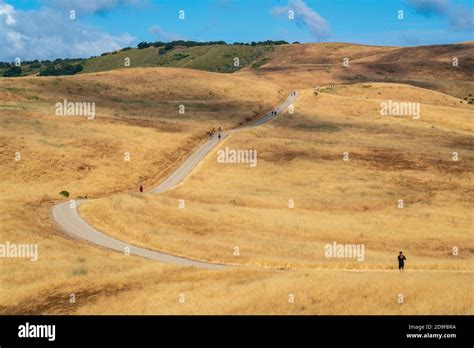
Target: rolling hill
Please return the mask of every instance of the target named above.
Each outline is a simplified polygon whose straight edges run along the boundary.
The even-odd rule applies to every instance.
[[[106,71],[124,68],[145,67],[180,67],[214,72],[248,74],[267,79],[289,88],[309,88],[327,84],[338,84],[370,81],[407,83],[412,85],[435,90],[463,98],[474,91],[474,43],[466,43],[412,47],[372,46],[342,43],[320,43],[314,44],[260,45],[213,45],[189,47],[177,45],[166,51],[162,46],[141,48],[128,48],[83,60],[70,60],[65,63],[72,65],[79,64],[83,69],[81,74],[86,73]],[[45,65],[26,62],[23,70],[23,74],[37,74],[45,69]],[[49,64],[57,68],[62,63],[50,62]],[[344,67],[343,62],[347,58],[348,65]],[[457,66],[453,66],[454,59],[457,59]],[[6,70],[0,68],[0,74]]]

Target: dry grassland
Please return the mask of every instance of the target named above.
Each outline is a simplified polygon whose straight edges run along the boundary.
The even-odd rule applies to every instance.
[[[109,279],[115,279],[112,289],[120,287],[125,274],[141,268],[148,263],[138,258],[123,259],[120,255],[68,239],[51,224],[47,209],[53,204],[65,199],[58,194],[61,190],[68,190],[72,199],[80,196],[97,197],[106,196],[114,192],[134,192],[141,183],[147,188],[158,182],[200,143],[206,139],[205,132],[214,126],[233,127],[267,111],[286,96],[276,85],[238,76],[222,75],[183,69],[132,69],[105,73],[56,78],[36,78],[0,79],[0,243],[39,244],[39,260],[35,262],[24,259],[1,259],[0,287],[0,313],[12,313],[16,307],[21,313],[54,312],[64,310],[47,299],[57,293],[69,296],[69,291],[94,292],[93,280],[99,280],[109,274]],[[67,117],[55,116],[55,104],[64,100],[75,102],[96,102],[97,116],[94,121],[81,116]],[[186,105],[186,115],[180,115],[177,108],[181,104]],[[155,264],[150,268],[158,272],[167,267]],[[131,160],[125,161],[125,152],[129,152]],[[20,154],[21,160],[15,161],[16,153]],[[99,291],[97,296],[109,296]]]
[[[411,253],[410,269],[472,269],[474,245],[471,232],[472,218],[470,211],[473,199],[470,177],[472,169],[472,126],[468,119],[473,115],[473,108],[465,106],[458,108],[447,106],[455,102],[453,97],[437,98],[438,93],[417,88],[390,84],[384,85],[344,87],[318,97],[307,90],[298,102],[295,114],[283,116],[268,126],[236,134],[220,146],[236,149],[257,149],[259,162],[254,169],[247,164],[221,164],[214,153],[178,188],[160,196],[120,195],[93,201],[81,207],[82,214],[95,226],[124,240],[171,253],[214,262],[240,263],[279,268],[395,268],[394,257],[400,249]],[[422,101],[420,121],[405,117],[379,116],[380,101],[361,97],[379,93],[383,95],[396,95]],[[326,259],[323,246],[334,241],[341,243],[364,243],[367,249],[365,262]],[[462,255],[454,257],[451,250],[456,246],[462,250]],[[460,161],[452,161],[452,152],[458,152]],[[179,198],[187,201],[184,209],[179,208]],[[343,161],[343,152],[348,152],[350,161]],[[398,199],[403,199],[405,208],[398,208]],[[234,247],[240,247],[240,257],[234,255]],[[292,210],[288,206],[290,198],[296,204]],[[444,106],[428,104],[433,101]]]
[[[204,133],[213,126],[233,127],[264,113],[286,96],[278,85],[245,74],[221,75],[182,69],[154,69],[148,68],[57,78],[0,79],[0,203],[0,242],[39,244],[39,260],[1,259],[0,313],[5,314],[316,314],[472,314],[474,305],[472,214],[472,108],[455,98],[427,90],[395,84],[368,83],[328,89],[317,97],[307,89],[296,103],[295,115],[285,114],[268,125],[236,134],[222,143],[221,147],[258,150],[258,164],[254,169],[244,164],[218,164],[214,151],[181,186],[160,196],[133,193],[142,182],[147,189],[165,177],[205,138]],[[47,207],[61,200],[59,191],[68,190],[73,198],[86,195],[94,199],[81,207],[81,213],[95,227],[131,243],[202,260],[239,264],[245,267],[213,271],[177,267],[122,254],[66,238],[52,226]],[[97,120],[54,116],[54,103],[64,100],[97,102]],[[421,119],[379,116],[381,100],[421,101]],[[329,259],[324,256],[324,246],[331,242],[365,244],[365,258],[362,263],[352,259]],[[397,251],[404,250],[408,259],[406,273],[395,271]],[[179,104],[186,105],[186,115],[178,115]],[[344,151],[349,152],[350,162],[341,161]],[[452,152],[458,152],[460,161],[452,162]],[[185,209],[178,208],[178,199],[185,199]],[[404,199],[405,208],[397,209],[398,199]],[[132,161],[124,161],[124,152],[130,152]],[[452,247],[459,247],[459,256],[452,256]],[[178,301],[180,293],[186,295],[184,305]],[[397,295],[404,294],[404,304],[399,304]],[[15,161],[15,152],[21,152],[21,161]],[[294,208],[288,208],[288,199],[294,199]],[[289,293],[295,296],[294,304],[288,301]],[[71,293],[76,296],[76,303],[69,302]],[[234,256],[235,247],[239,247],[240,256]]]

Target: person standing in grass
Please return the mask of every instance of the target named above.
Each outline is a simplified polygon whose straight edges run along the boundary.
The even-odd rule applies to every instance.
[[[403,255],[402,251],[400,251],[398,257],[397,256],[399,267],[399,271],[403,271],[404,270],[404,266],[406,259],[407,258]]]
[[[143,187],[144,186],[140,185],[139,190],[142,194],[143,192]]]

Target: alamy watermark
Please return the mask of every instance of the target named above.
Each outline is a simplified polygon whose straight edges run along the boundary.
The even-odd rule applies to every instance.
[[[257,150],[253,149],[230,149],[229,147],[225,147],[227,148],[218,150],[217,155],[217,163],[245,163],[250,165],[250,167],[255,167],[257,164]]]
[[[38,244],[17,244],[6,241],[6,243],[0,245],[0,258],[28,258],[32,261],[38,261]]]
[[[94,102],[71,102],[65,99],[63,101],[55,104],[56,109],[55,114],[58,116],[84,116],[91,120],[95,119],[96,115],[96,107]]]
[[[380,112],[380,116],[410,116],[414,119],[420,119],[421,109],[420,103],[410,102],[397,102],[390,100],[387,101],[381,102],[380,107],[381,107]]]
[[[49,341],[55,341],[56,333],[56,329],[55,325],[41,325],[31,324],[27,322],[23,325],[19,325],[18,330],[18,338],[45,338]]]
[[[325,244],[325,257],[330,258],[356,258],[360,262],[364,261],[364,252],[365,248],[364,244],[339,244],[335,241],[331,244]]]

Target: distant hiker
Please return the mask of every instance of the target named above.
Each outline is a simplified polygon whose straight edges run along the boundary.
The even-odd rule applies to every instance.
[[[400,251],[398,257],[397,256],[399,267],[399,271],[403,271],[404,269],[404,264],[406,260],[406,258],[403,254],[402,251]]]
[[[219,132],[218,137],[219,142],[221,139],[221,134]]]
[[[143,193],[143,189],[144,190],[142,185],[140,185],[139,190],[142,194]]]

